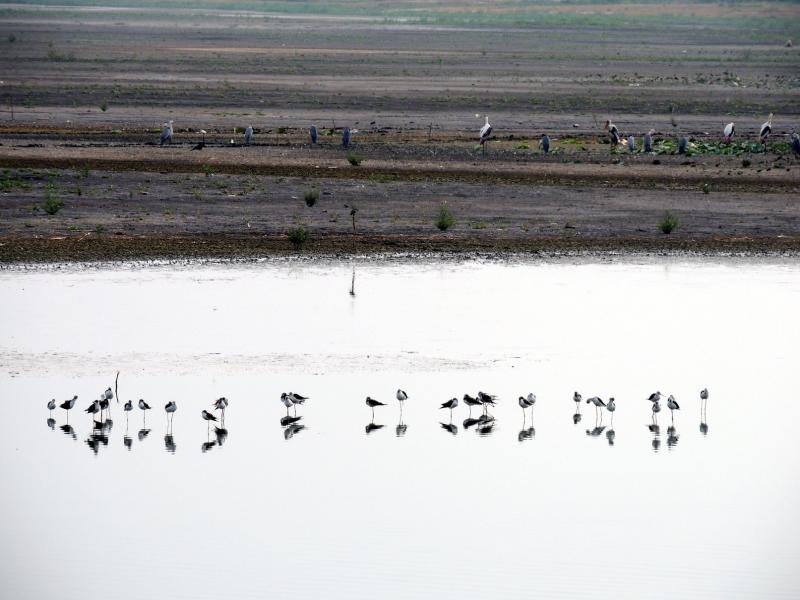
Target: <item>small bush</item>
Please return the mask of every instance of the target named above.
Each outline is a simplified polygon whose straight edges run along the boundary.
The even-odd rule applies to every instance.
[[[677,217],[669,211],[666,211],[663,217],[659,223],[659,229],[665,234],[669,234],[678,227],[679,221]]]
[[[354,166],[358,166],[361,164],[362,160],[361,158],[353,154],[349,153],[346,158],[350,165]]]
[[[50,184],[46,187],[44,201],[42,207],[45,212],[49,215],[56,215],[65,204],[56,196],[55,186]]]
[[[203,164],[205,165],[202,165],[202,170],[207,178],[213,175],[213,170],[211,166],[207,164]]]
[[[95,233],[99,235],[104,233],[105,231],[105,226],[101,224],[97,224],[95,227]]]
[[[446,202],[442,202],[439,208],[439,212],[435,224],[438,229],[442,231],[445,231],[454,225],[455,221],[453,216]]]
[[[108,104],[106,100],[102,100],[104,101],[99,106],[102,112],[106,112],[108,108]]]
[[[295,248],[299,249],[308,239],[308,234],[306,230],[302,227],[298,227],[292,229],[288,231],[287,235],[289,240]]]
[[[320,196],[319,190],[314,189],[306,191],[304,195],[304,199],[305,203],[308,207],[313,207],[316,203]]]
[[[705,194],[709,194],[710,190],[710,186],[708,183],[704,183],[702,187],[702,192]]]
[[[747,167],[751,166],[751,162],[750,160],[745,158],[745,159],[742,160],[742,165],[743,167]]]

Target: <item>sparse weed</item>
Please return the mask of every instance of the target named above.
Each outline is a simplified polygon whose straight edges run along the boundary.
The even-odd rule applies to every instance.
[[[440,206],[437,218],[435,224],[439,230],[444,231],[452,227],[455,222],[454,218],[446,202],[442,202]]]
[[[309,207],[313,207],[316,203],[319,198],[320,192],[316,189],[312,189],[305,192],[304,197],[305,204]]]
[[[308,237],[308,232],[301,226],[299,227],[293,228],[288,231],[287,236],[289,240],[296,249],[298,249],[307,241]]]
[[[357,156],[357,155],[350,153],[348,153],[346,157],[346,158],[350,165],[354,166],[358,166],[362,163],[362,158]]]
[[[660,230],[665,234],[669,234],[678,227],[679,223],[678,219],[671,211],[667,210],[658,225]]]

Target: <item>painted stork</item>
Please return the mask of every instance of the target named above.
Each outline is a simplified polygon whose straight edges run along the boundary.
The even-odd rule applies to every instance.
[[[611,139],[613,145],[617,146],[620,142],[620,135],[617,127],[608,119],[605,124],[604,129],[608,131],[609,138]]]
[[[161,130],[160,139],[160,145],[163,146],[165,142],[172,143],[173,129],[173,120],[169,120],[168,122],[164,123]]]

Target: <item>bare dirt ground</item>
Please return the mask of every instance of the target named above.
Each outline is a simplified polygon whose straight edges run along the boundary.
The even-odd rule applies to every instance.
[[[501,4],[483,20],[465,21],[454,2],[421,19],[413,11],[387,19],[365,9],[363,15],[262,14],[250,11],[164,8],[136,10],[0,6],[0,261],[79,260],[176,256],[256,256],[296,251],[286,232],[301,227],[308,233],[302,252],[444,251],[681,250],[720,252],[800,252],[800,162],[786,142],[800,122],[800,55],[785,43],[800,22],[800,7],[793,3],[705,4],[687,16],[688,4],[545,6],[541,15],[520,14],[521,23],[495,21],[519,10]],[[757,146],[719,147],[723,124],[736,121],[738,141],[755,142],[759,125],[775,112],[774,129],[765,153]],[[637,152],[610,147],[601,127],[607,117],[638,140]],[[487,114],[496,132],[485,153],[476,150],[477,133]],[[157,131],[167,118],[175,121],[174,144],[159,148]],[[659,153],[641,153],[641,135],[654,128]],[[443,233],[434,224],[444,202],[455,222]],[[667,210],[678,218],[679,226],[667,236],[658,227]],[[691,140],[689,157],[674,153],[672,147],[681,135]],[[339,145],[344,126],[358,130],[349,151]],[[543,131],[552,137],[551,153],[545,157],[536,145]],[[256,131],[255,144],[243,147],[241,130],[251,124]],[[320,130],[320,143],[312,147],[306,134],[311,123]],[[307,207],[303,196],[314,189],[320,193],[315,206]],[[206,129],[204,150],[190,150],[202,137]],[[354,232],[350,210],[358,208]],[[362,161],[349,165],[347,153]]]

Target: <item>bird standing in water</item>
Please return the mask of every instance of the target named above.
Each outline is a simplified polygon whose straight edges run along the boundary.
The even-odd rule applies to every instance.
[[[673,395],[670,395],[667,400],[667,406],[671,412],[671,417],[674,422],[674,410],[679,410],[680,408]]]

